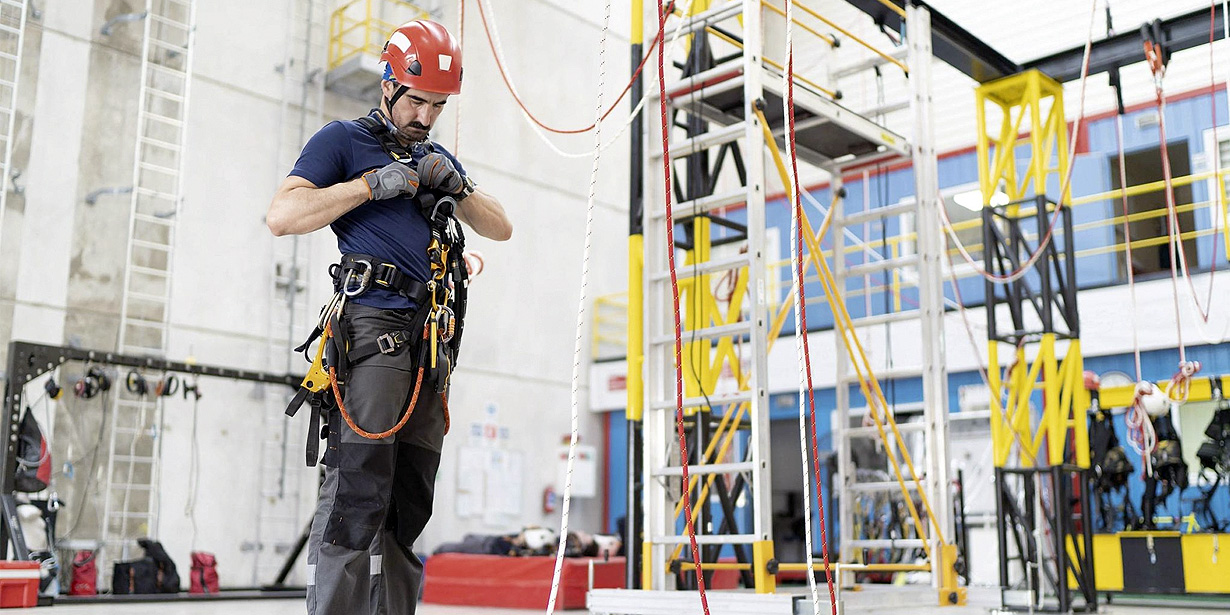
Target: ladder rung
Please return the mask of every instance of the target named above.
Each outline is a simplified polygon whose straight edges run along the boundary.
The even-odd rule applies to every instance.
[[[139,138],[141,143],[153,146],[162,149],[178,153],[183,149],[180,145],[149,137],[143,136]]]
[[[129,291],[128,296],[130,298],[152,303],[167,304],[169,300],[164,296],[160,296],[151,294],[132,291]]]
[[[150,347],[125,343],[120,350],[122,354],[137,355],[161,356],[165,353],[165,349],[160,347]]]
[[[743,0],[733,0],[717,7],[696,14],[690,17],[683,18],[685,22],[678,31],[673,27],[668,27],[667,31],[674,33],[673,35],[686,35],[701,29],[711,24],[742,14]]]
[[[691,266],[676,266],[676,277],[680,280],[688,279],[697,276],[744,267],[750,265],[750,257],[746,254],[739,254],[735,256],[719,259],[714,259]],[[670,272],[654,273],[651,279],[656,282],[665,282],[670,280]]]
[[[172,248],[170,245],[137,239],[133,239],[133,245],[137,247],[154,250],[165,252],[170,252]]]
[[[848,65],[835,68],[830,77],[835,80],[891,63],[877,54],[871,56],[865,60],[853,63]],[[895,59],[900,60],[904,59],[908,54],[908,46],[902,46],[887,51],[886,54]]]
[[[675,219],[708,212],[720,208],[744,203],[747,199],[747,189],[743,187],[729,192],[705,196],[694,200],[679,202],[672,207],[672,214]],[[653,213],[653,218],[659,220],[665,217],[665,210],[658,210]]]
[[[139,274],[165,278],[170,277],[170,272],[166,270],[156,269],[137,265],[133,265],[129,268],[131,272]]]
[[[922,375],[921,368],[897,368],[874,371],[871,375],[874,375],[877,381],[882,382],[889,380],[917,377]],[[857,373],[852,372],[842,376],[841,379],[843,383],[858,382]]]
[[[139,162],[138,165],[142,169],[168,175],[175,176],[179,173],[178,169],[167,167],[146,162]]]
[[[746,402],[752,399],[751,391],[739,391],[741,392],[719,395],[711,395],[707,398],[703,396],[699,397],[683,398],[683,407],[694,407],[710,405],[713,407],[723,406],[729,404]],[[656,410],[672,410],[676,409],[676,403],[674,399],[666,401],[657,401],[651,407]]]
[[[743,86],[743,59],[740,57],[696,74],[670,85],[666,92],[667,101],[677,107],[687,109],[704,96],[725,92]]]
[[[151,430],[147,429],[140,429],[125,427],[117,427],[113,430],[117,433],[127,434],[132,435],[140,435],[145,434]]]
[[[699,535],[695,536],[696,540],[698,544],[750,544],[758,541],[759,536],[755,534],[719,534],[717,535]],[[689,540],[688,536],[654,536],[652,542],[658,544],[688,544]]]
[[[910,106],[910,100],[901,100],[893,102],[887,103],[859,112],[864,117],[874,118],[880,115],[884,115],[905,109]]]
[[[685,344],[695,339],[710,339],[727,336],[736,336],[750,334],[751,330],[751,322],[746,320],[730,324],[703,328],[695,330],[685,330],[680,333]],[[655,337],[652,341],[655,344],[674,344],[674,334]]]
[[[115,455],[113,458],[118,461],[121,461],[129,463],[152,463],[156,460],[154,457],[144,456],[120,455]]]
[[[134,491],[132,490],[141,491],[153,491],[154,489],[152,485],[148,485],[124,483],[111,483],[110,488],[115,490]]]
[[[153,22],[171,26],[185,31],[189,31],[189,25],[186,23],[174,20],[164,16],[155,14],[151,14],[147,17]]]
[[[154,88],[147,88],[145,93],[157,96],[170,101],[180,103],[184,102],[184,96],[167,91]]]
[[[843,274],[847,277],[858,277],[888,270],[917,265],[919,260],[917,255],[908,255],[895,258],[879,260],[857,265],[850,266]]]
[[[186,73],[182,70],[154,63],[149,63],[148,67],[152,73],[159,73],[177,79],[186,80]],[[146,91],[152,91],[165,90],[165,88],[159,88],[146,84]]]
[[[152,518],[152,513],[146,512],[138,512],[116,511],[111,513],[112,516],[120,518],[147,519]]]
[[[752,471],[756,464],[752,462],[737,462],[733,463],[708,464],[689,465],[689,475],[697,475]],[[682,466],[668,466],[654,471],[652,476],[682,476]]]
[[[16,28],[8,25],[0,24],[0,32],[16,35],[20,35],[23,31],[19,28]]]
[[[854,327],[861,327],[886,324],[914,320],[920,317],[918,310],[906,310],[908,311],[893,312],[865,317],[852,319]]]
[[[854,427],[848,428],[843,431],[845,437],[852,438],[872,438],[879,437],[879,429],[873,425],[869,427]],[[898,430],[903,433],[909,433],[925,431],[926,423],[920,422],[912,422],[908,423],[897,423]],[[890,427],[886,425],[884,428],[886,435],[891,436],[892,432]]]
[[[152,197],[169,201],[174,202],[178,200],[178,196],[171,193],[167,193],[147,188],[139,187],[135,189],[139,195]]]
[[[879,492],[887,492],[900,491],[901,487],[899,483],[895,481],[881,481],[877,482],[857,482],[847,485],[847,489],[851,491],[868,493]],[[907,490],[917,490],[917,486],[911,479],[904,481]]]
[[[135,220],[167,227],[173,226],[174,222],[173,218],[165,218],[141,212],[138,212],[133,215]]]
[[[127,317],[125,325],[130,326],[151,329],[165,330],[167,327],[167,323],[162,321],[155,321],[131,317]]]
[[[184,124],[182,120],[147,111],[143,115],[144,118],[156,121],[175,128],[182,128]]]
[[[16,55],[5,52],[0,52],[0,59],[10,60],[14,62],[18,60],[18,56]]]
[[[150,41],[151,46],[161,49],[181,54],[187,54],[188,48],[183,44],[175,43],[151,38]]]
[[[684,157],[697,153],[722,144],[732,142],[743,136],[746,131],[746,121],[740,121],[732,124],[703,133],[691,138],[685,139],[676,144],[672,142],[670,154],[672,159]]]
[[[847,545],[854,548],[871,548],[875,549],[884,548],[924,548],[926,540],[914,538],[908,539],[850,539],[846,541]]]
[[[908,214],[915,213],[917,209],[916,203],[912,202],[906,202],[887,206],[874,208],[846,215],[841,220],[842,225],[847,226],[851,226],[862,223],[881,219],[902,214]]]
[[[925,411],[925,402],[910,402],[891,404],[890,411],[896,416],[907,414],[918,414]],[[849,416],[856,417],[866,416],[869,411],[867,406],[850,408],[849,412]]]

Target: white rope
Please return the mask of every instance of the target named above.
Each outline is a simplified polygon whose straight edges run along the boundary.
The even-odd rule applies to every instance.
[[[579,393],[581,369],[583,336],[585,332],[586,302],[586,292],[589,270],[589,259],[594,221],[596,187],[601,149],[601,122],[596,120],[594,132],[594,151],[588,195],[578,315],[575,340],[571,390],[571,429],[563,497],[561,525],[549,600],[546,611],[547,615],[552,615],[555,609],[568,537],[568,524],[571,500],[572,480],[578,439]],[[606,0],[598,58],[597,95],[595,118],[601,118],[606,71],[605,64],[605,54],[612,9],[612,0]]]
[[[535,123],[525,110],[518,107],[521,116],[537,137],[556,154],[565,158],[584,158],[593,155],[592,151],[577,153],[568,152],[561,149],[550,139],[542,128]],[[633,110],[619,128],[613,138],[607,143],[598,145],[596,150],[599,154],[617,143],[639,114],[650,96],[647,91],[637,103]],[[496,24],[497,20],[489,0],[479,0],[488,12],[491,38],[496,50],[497,60],[503,65],[508,67]],[[676,46],[681,37],[682,27],[686,20],[680,20],[676,25],[668,51],[673,54]],[[508,86],[521,97],[509,73]],[[693,0],[687,0],[683,8],[683,14],[688,14]],[[600,109],[598,119],[595,123],[595,131],[603,122]]]
[[[807,440],[807,395],[805,375],[805,360],[802,337],[808,333],[801,328],[802,311],[801,306],[804,280],[799,275],[801,255],[798,248],[800,217],[795,194],[797,181],[792,165],[785,165],[790,184],[786,191],[790,198],[791,224],[790,244],[791,250],[791,275],[795,293],[794,312],[795,343],[798,371],[799,439],[803,473],[803,499],[805,530],[805,550],[807,579],[810,592],[814,615],[820,615],[820,598],[815,576],[815,564],[811,515],[811,468],[808,454],[810,450]],[[786,0],[786,15],[785,48],[787,55],[792,54],[793,36],[793,24],[792,1]],[[788,96],[782,95],[783,122],[788,124],[791,111]],[[785,70],[783,74],[783,94],[792,86],[793,70]],[[794,139],[786,138],[788,154],[793,161],[797,155]]]

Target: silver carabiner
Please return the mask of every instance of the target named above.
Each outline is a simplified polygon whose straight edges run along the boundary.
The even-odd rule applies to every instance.
[[[341,285],[341,292],[348,297],[355,297],[367,291],[369,287],[372,275],[372,265],[370,261],[366,260],[355,260],[356,263],[364,265],[363,273],[359,274],[352,270],[348,272]],[[352,288],[352,282],[357,280],[359,284],[357,288]]]

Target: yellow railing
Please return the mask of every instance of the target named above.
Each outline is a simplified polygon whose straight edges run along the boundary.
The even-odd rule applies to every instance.
[[[1217,203],[1215,192],[1211,200],[1177,205],[1175,211],[1180,214],[1198,211],[1207,207],[1221,208],[1219,227],[1207,227],[1183,230],[1179,238],[1184,241],[1221,233],[1224,240],[1217,256],[1230,260],[1230,225],[1225,222],[1230,216],[1230,199],[1224,198]],[[1121,211],[1119,199],[1164,191],[1165,182],[1157,181],[1073,198],[1071,207],[1075,208],[1096,203],[1114,202],[1116,212]],[[902,256],[902,243],[917,241],[917,233],[911,232],[847,245],[842,250],[846,256],[862,253],[869,249],[881,254],[888,253],[887,259]],[[881,283],[843,293],[849,298],[892,289],[894,312],[901,309],[901,288],[917,285],[902,276],[900,270],[890,270],[872,277],[886,277]],[[1119,227],[1126,221],[1133,222],[1166,217],[1168,213],[1166,206],[1135,212],[1126,216],[1120,215],[1072,225],[1074,233],[1108,227]],[[1230,169],[1224,169],[1220,173],[1204,172],[1174,178],[1171,185],[1176,188],[1190,185],[1203,181],[1213,180],[1215,189],[1225,195],[1227,179],[1230,175]],[[1126,252],[1127,244],[1121,241],[1114,244],[1084,248],[1075,252],[1076,258]],[[1131,243],[1132,250],[1163,245],[1170,241],[1167,235],[1134,239]],[[981,228],[982,220],[977,218],[952,224],[953,231],[958,232]],[[976,258],[983,250],[982,242],[965,244],[966,250]],[[977,272],[968,268],[962,268],[955,274],[958,279],[978,276]],[[784,269],[790,265],[789,258],[769,262],[770,268]],[[961,263],[959,249],[950,246],[948,253],[956,263]],[[1018,215],[1025,216],[1033,215],[1036,211],[1034,207],[1022,207]],[[832,249],[823,252],[825,258],[833,258]],[[808,277],[805,282],[819,281],[819,277]],[[1036,234],[1026,233],[1026,239],[1036,239]]]
[[[416,19],[429,17],[430,13],[413,3],[405,0],[352,0],[338,7],[331,15],[328,60],[328,67],[331,71],[351,59],[364,54],[379,57],[383,50],[384,43],[392,32],[403,23]]]
[[[628,296],[627,291],[594,297],[591,331],[591,358],[596,359],[625,356],[626,348],[628,313]]]

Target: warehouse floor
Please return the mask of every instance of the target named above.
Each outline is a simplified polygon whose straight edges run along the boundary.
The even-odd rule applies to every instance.
[[[288,599],[226,600],[202,602],[185,602],[98,604],[55,605],[56,614],[123,615],[230,615],[241,612],[245,615],[301,615],[306,612],[303,598]],[[985,615],[996,611],[996,590],[989,588],[972,588],[969,605],[962,607],[947,607],[911,605],[889,606],[875,599],[885,597],[879,590],[887,590],[888,594],[911,593],[910,589],[883,587],[864,592],[847,592],[846,597],[846,612],[851,615],[897,613],[912,615]],[[419,604],[416,615],[527,615],[533,613],[542,613],[543,609],[526,610],[444,606],[428,604]],[[1161,598],[1165,615],[1209,615],[1216,612],[1226,613],[1229,602],[1211,603],[1206,606],[1172,605]],[[1117,603],[1101,606],[1100,615],[1155,615],[1159,610],[1159,604],[1124,604]],[[829,612],[825,604],[821,612]],[[580,614],[585,611],[565,611]]]

